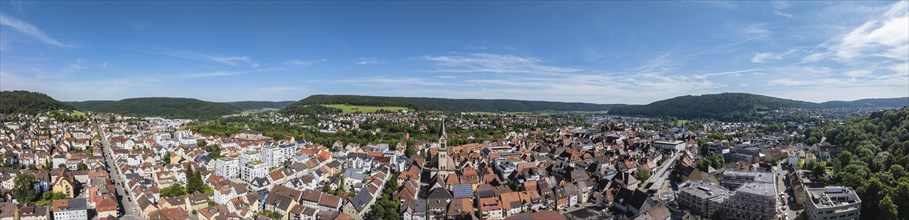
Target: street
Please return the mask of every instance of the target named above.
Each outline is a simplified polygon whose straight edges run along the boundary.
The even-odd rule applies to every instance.
[[[119,206],[121,210],[117,213],[120,215],[120,219],[143,219],[136,203],[129,198],[129,192],[123,188],[124,177],[117,168],[116,163],[113,158],[113,152],[103,131],[104,130],[99,130],[99,135],[100,135],[104,151],[104,156],[108,169],[107,169],[111,176],[111,179],[117,191]]]

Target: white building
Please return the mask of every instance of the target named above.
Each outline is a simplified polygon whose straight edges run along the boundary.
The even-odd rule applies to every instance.
[[[83,199],[75,199],[55,200],[53,203],[53,219],[58,220],[88,220],[87,209],[87,203],[86,199],[82,198]]]
[[[242,170],[241,177],[244,181],[249,182],[256,178],[265,177],[268,173],[268,169],[267,164],[261,161],[255,160],[253,161],[247,162],[244,166]]]
[[[861,207],[861,200],[852,188],[840,186],[834,186],[823,188],[807,188],[809,199],[806,203],[806,214],[810,220],[829,220],[834,219],[838,220],[855,219],[859,219]]]
[[[214,168],[215,174],[221,176],[225,178],[235,178],[239,177],[240,173],[240,164],[238,160],[231,158],[220,158],[215,161],[214,165],[215,169]]]
[[[679,151],[685,150],[685,143],[682,141],[676,140],[672,140],[670,141],[655,141],[653,142],[653,146],[659,149],[661,149]]]

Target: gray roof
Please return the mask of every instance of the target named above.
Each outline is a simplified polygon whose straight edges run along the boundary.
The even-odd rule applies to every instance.
[[[412,207],[414,213],[425,213],[427,209],[427,201],[423,199],[418,199],[414,200],[411,206],[411,209]]]
[[[87,203],[86,199],[82,198],[82,199],[77,198],[75,199],[69,199],[68,202],[68,210],[83,210],[87,209]]]
[[[473,188],[471,184],[459,184],[453,186],[453,194],[454,198],[472,198],[474,193],[473,192]]]
[[[362,211],[366,206],[370,202],[374,199],[367,189],[365,187],[359,191],[351,200],[352,205],[358,210],[356,211]]]

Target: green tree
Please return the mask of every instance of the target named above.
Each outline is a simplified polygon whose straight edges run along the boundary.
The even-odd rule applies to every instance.
[[[84,163],[79,163],[77,166],[78,170],[83,171],[85,171],[89,169],[88,165]]]
[[[410,158],[416,153],[415,150],[412,146],[408,144],[405,149],[405,156],[409,158]]]
[[[207,141],[203,139],[197,139],[197,147],[203,147],[207,145]]]
[[[168,197],[181,196],[187,194],[187,192],[183,186],[175,184],[175,185],[161,189],[159,193],[161,197]]]
[[[35,181],[35,177],[30,174],[20,174],[15,177],[14,182],[13,197],[17,200],[19,204],[25,204],[31,202],[36,198]]]
[[[205,193],[205,188],[206,188],[203,181],[201,177],[201,173],[198,171],[194,172],[192,168],[188,168],[186,171],[187,180],[186,189],[187,194],[192,194],[196,192],[200,192]]]
[[[211,148],[211,149],[207,155],[211,158],[213,159],[217,159],[222,157],[221,154],[221,150],[219,145],[213,145]]]
[[[172,157],[170,152],[168,151],[167,150],[163,156],[163,162],[166,164],[171,164],[171,157]]]
[[[649,171],[642,168],[638,168],[637,171],[636,178],[640,181],[645,181],[650,178],[651,175]]]
[[[890,197],[891,196],[887,196],[882,200],[880,202],[880,207],[881,211],[880,215],[881,219],[890,220],[894,220],[898,219],[898,208],[897,206]],[[865,213],[867,212],[863,212],[863,214]]]

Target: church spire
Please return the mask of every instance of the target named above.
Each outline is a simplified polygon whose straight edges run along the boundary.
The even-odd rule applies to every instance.
[[[445,121],[443,117],[441,124],[441,128],[440,131],[441,129],[440,137],[446,137],[447,139],[447,134],[445,128]]]

